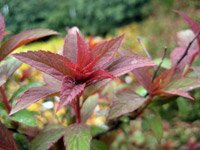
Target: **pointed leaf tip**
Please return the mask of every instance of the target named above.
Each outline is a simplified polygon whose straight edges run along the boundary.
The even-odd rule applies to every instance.
[[[93,55],[95,58],[96,63],[95,65],[95,69],[99,69],[103,67],[110,62],[118,50],[120,46],[123,39],[123,36],[125,35],[120,35],[122,36],[119,36],[108,41],[103,42],[99,44],[98,44],[91,50]]]
[[[47,85],[48,86],[35,87],[31,88],[28,90],[18,99],[16,104],[12,109],[9,115],[11,115],[27,107],[41,99],[44,98],[57,94],[60,90],[60,89],[53,88]]]
[[[14,50],[19,47],[23,45],[27,44],[33,41],[35,41],[44,37],[50,36],[52,35],[56,35],[59,33],[57,32],[52,30],[46,29],[33,29],[31,30],[25,31],[13,36],[0,47],[0,60],[2,60],[9,54]]]
[[[66,75],[71,76],[71,70],[73,67],[73,65],[67,58],[57,54],[51,52],[43,51],[39,50],[41,51],[31,51],[14,54],[13,56],[23,62],[28,64],[41,71],[48,74],[53,77],[61,81],[63,77],[64,76]]]
[[[71,62],[76,63],[77,57],[77,52],[78,54],[77,50],[78,46],[77,45],[77,34],[75,33],[79,32],[81,34],[78,28],[77,27],[73,27],[69,29],[67,34],[65,38],[63,49],[63,56],[69,59]]]
[[[194,20],[189,16],[185,13],[181,11],[174,11],[177,13],[181,16],[193,31],[196,35],[200,30],[200,24]],[[199,40],[197,41],[200,41],[200,38],[198,38]]]

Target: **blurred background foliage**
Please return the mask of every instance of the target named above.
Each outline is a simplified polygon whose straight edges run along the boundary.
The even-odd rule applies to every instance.
[[[65,28],[73,26],[78,26],[84,33],[89,34],[93,34],[104,35],[109,32],[112,32],[113,29],[129,23],[133,21],[141,21],[148,14],[151,9],[150,0],[95,0],[58,0],[28,0],[25,2],[22,0],[1,0],[1,8],[6,19],[8,30],[14,33],[16,33],[28,28],[43,27],[50,28],[59,31],[63,32]]]
[[[88,40],[93,40],[93,42],[97,42],[115,35],[125,33],[125,37],[121,49],[127,49],[139,54],[145,55],[136,38],[140,37],[145,46],[156,61],[163,53],[165,45],[168,49],[168,55],[176,45],[176,33],[181,30],[188,28],[180,16],[179,16],[172,10],[180,10],[185,12],[200,23],[200,5],[199,0],[105,0],[26,0],[0,0],[0,7],[1,11],[5,17],[7,26],[6,30],[14,34],[27,29],[43,27],[50,28],[65,34],[65,30],[73,25],[78,26],[83,33],[89,35],[94,35],[94,37],[88,35]],[[185,149],[200,142],[200,94],[199,89],[192,91],[192,95],[197,99],[192,103],[182,98],[173,97],[170,102],[166,103],[155,101],[145,112],[141,117],[134,121],[125,121],[121,129],[100,140],[104,141],[111,149],[120,150],[145,149]],[[56,97],[46,99],[30,106],[27,110],[34,111],[35,118],[30,125],[35,125],[36,121],[38,126],[42,128],[44,124],[51,123],[56,123],[66,125],[70,124],[71,116],[70,109],[62,110],[57,113],[54,112],[53,107],[49,107],[49,101],[53,106],[52,100],[55,104],[57,102]],[[14,77],[6,85],[6,89],[9,96],[16,92],[19,93],[30,87],[37,86],[42,83],[42,74],[29,66],[23,65],[16,73]],[[113,92],[120,84],[118,80],[105,87],[98,100],[99,104],[94,113],[87,123],[95,126],[94,132],[105,130],[105,115],[109,105],[108,100],[112,98]],[[56,37],[24,46],[18,49],[17,52],[21,51],[42,49],[54,52],[61,52],[64,39]],[[134,89],[141,95],[145,93],[144,89],[138,86],[134,79],[133,75],[129,74],[121,79]],[[21,146],[26,145],[27,141],[22,139],[19,134],[15,138],[21,142]],[[165,68],[169,67],[170,61],[166,57]],[[25,80],[21,81],[23,76],[24,72],[28,74]],[[0,114],[5,114],[1,109]],[[25,113],[21,111],[21,116]],[[24,87],[19,90],[18,87]],[[15,119],[19,119],[17,116]]]

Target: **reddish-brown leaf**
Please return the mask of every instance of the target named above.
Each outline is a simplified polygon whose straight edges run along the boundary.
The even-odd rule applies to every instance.
[[[114,76],[109,72],[105,70],[100,69],[91,74],[89,81],[88,79],[87,82],[88,84],[93,83],[95,83],[101,80],[109,78],[115,78],[115,76]]]
[[[105,65],[110,62],[110,61],[114,56],[118,49],[122,41],[124,36],[122,36],[124,35],[120,36],[116,38],[110,40],[97,45],[92,49],[92,53],[95,58],[94,62],[95,61],[96,61],[95,68],[97,69],[101,68]]]
[[[43,51],[36,51],[32,52],[30,50],[29,52],[25,52],[12,55],[21,61],[28,64],[45,73],[46,73],[59,80],[62,80],[63,76],[71,76],[71,68],[73,68],[73,64],[66,58],[60,55],[54,53]]]
[[[51,86],[46,85],[46,86],[39,87],[35,87],[31,88],[28,90],[18,99],[16,104],[12,109],[10,113],[10,115],[11,115],[27,107],[41,99],[44,98],[58,94],[60,90],[60,88],[56,88]]]
[[[152,66],[156,65],[152,61],[148,59],[137,55],[132,55],[134,56],[124,56],[119,58],[115,60],[108,66],[107,66],[106,70],[107,70],[112,74],[115,76],[120,76],[133,70],[133,69],[145,67]]]
[[[76,97],[77,96],[83,91],[85,87],[85,83],[76,85],[74,81],[72,81],[74,80],[68,77],[65,77],[62,82],[62,84],[60,96],[60,100],[59,104],[57,108],[57,110],[59,110],[66,105],[67,105],[73,101]]]
[[[152,75],[149,71],[150,67],[142,67],[144,68],[139,68],[132,70],[132,73],[135,75],[136,79],[139,83],[141,85],[148,91],[150,90],[152,80],[153,76]]]
[[[0,60],[2,60],[15,49],[21,46],[31,42],[39,39],[44,37],[58,34],[58,33],[52,30],[46,29],[33,29],[35,30],[31,30],[20,33],[12,37],[7,41],[0,47]]]
[[[61,89],[61,86],[62,82],[61,81],[54,78],[53,77],[46,74],[44,74],[43,77],[44,81],[47,85],[56,89]]]
[[[82,95],[86,98],[90,95],[91,95],[98,91],[99,90],[100,90],[107,84],[111,81],[113,80],[111,79],[104,79],[104,80],[94,83],[96,84],[91,84],[86,87],[84,93],[83,94],[85,95]]]
[[[183,12],[179,11],[176,12],[183,18],[193,31],[195,34],[199,32],[200,30],[200,24],[193,20],[193,19]]]
[[[113,101],[110,107],[108,119],[114,119],[121,116],[134,111],[140,107],[145,103],[147,99],[143,97],[141,97],[137,95],[132,91],[123,91],[119,93],[118,93],[116,98]]]
[[[5,25],[4,18],[1,14],[0,12],[0,43],[4,37],[5,31]]]
[[[17,145],[14,139],[12,134],[4,125],[0,123],[0,150],[18,150]]]
[[[187,52],[189,53],[186,55],[178,66],[179,69],[182,70],[183,70],[186,65],[188,64],[190,65],[194,60],[197,55],[198,55],[199,51],[198,49],[191,49]],[[175,65],[176,65],[176,64],[185,52],[185,49],[187,48],[181,47],[177,47],[179,48],[175,48],[172,52],[170,57],[171,57],[172,64]]]
[[[77,52],[78,54],[77,50],[78,46],[77,45],[77,32],[79,32],[79,29],[76,27],[74,27],[68,30],[68,34],[66,35],[63,49],[63,56],[68,57],[66,58],[70,59],[71,62],[76,63],[77,61]]]
[[[186,14],[184,12],[178,11],[176,12],[182,17],[192,30],[194,33],[194,34],[198,34],[196,33],[200,32],[200,24],[195,21]],[[200,46],[200,35],[197,39]]]
[[[172,67],[171,69],[163,71],[158,77],[153,80],[153,85],[152,83],[151,91],[156,92],[156,91],[166,87],[170,82],[174,73],[175,69],[175,67]]]
[[[172,65],[176,65],[176,64],[186,51],[187,47],[192,40],[194,39],[195,35],[191,30],[185,30],[177,33],[177,41],[178,47],[173,50],[170,56],[171,57]],[[195,40],[192,44],[187,54],[183,59],[179,65],[177,67],[180,71],[182,73],[184,69],[187,64],[191,65],[197,55],[198,55],[199,51],[199,46],[197,40]]]
[[[79,32],[77,32],[77,38],[78,52],[78,56],[77,63],[80,68],[83,68],[85,66],[91,61],[92,57],[91,52],[88,45],[85,40]]]

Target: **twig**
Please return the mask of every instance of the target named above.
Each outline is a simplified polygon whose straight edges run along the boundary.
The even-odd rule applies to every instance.
[[[149,59],[152,59],[146,48],[143,43],[140,37],[137,38],[137,39],[143,50],[146,54]]]
[[[159,64],[154,73],[152,79],[152,83],[153,81],[157,76],[158,72],[160,69],[165,57],[166,57],[167,47],[164,48],[164,53],[160,63]]]
[[[193,43],[198,37],[200,34],[200,30],[193,39],[188,45],[185,51],[181,57],[177,62],[176,66],[178,66],[180,63],[185,57],[187,55],[190,48]]]

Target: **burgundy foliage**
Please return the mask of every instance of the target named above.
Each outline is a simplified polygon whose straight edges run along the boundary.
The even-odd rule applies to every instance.
[[[22,61],[57,79],[62,82],[60,92],[60,100],[58,108],[59,109],[68,104],[72,104],[73,100],[83,92],[85,87],[88,87],[104,79],[111,78],[124,74],[136,68],[148,66],[153,66],[154,64],[151,60],[142,57],[136,56],[128,56],[115,59],[113,58],[118,50],[123,38],[123,35],[101,43],[91,47],[90,46],[76,27],[72,27],[74,28],[69,29],[68,33],[65,39],[65,43],[63,49],[63,54],[61,55],[43,51],[30,52],[15,54],[13,56]],[[23,109],[23,103],[26,103],[27,99],[23,99],[24,95],[22,95],[17,104],[13,109],[17,107]],[[25,93],[26,97],[31,97],[32,93]],[[30,104],[37,100],[34,98],[30,100]]]
[[[3,150],[18,150],[17,146],[12,134],[4,125],[0,123],[0,149]]]
[[[200,24],[195,21],[186,14],[183,12],[177,12],[185,21],[191,29],[192,31],[189,30],[185,31],[178,32],[177,37],[178,43],[178,47],[173,50],[171,54],[171,59],[173,65],[174,63],[174,66],[184,53],[187,46],[195,36],[195,35],[199,34],[200,30]],[[178,66],[179,69],[182,70],[184,69],[185,65],[187,65],[187,63],[190,67],[192,63],[199,54],[200,52],[200,36],[198,36],[195,42],[194,41],[189,51],[188,52],[187,56],[185,56],[181,63]]]

